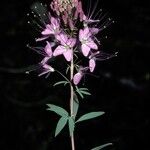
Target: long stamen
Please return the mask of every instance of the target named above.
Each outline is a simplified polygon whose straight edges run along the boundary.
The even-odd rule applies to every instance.
[[[90,16],[89,19],[91,19],[93,15],[94,14],[97,7],[98,3],[99,0],[97,0],[95,4],[94,5],[93,11],[92,11]]]

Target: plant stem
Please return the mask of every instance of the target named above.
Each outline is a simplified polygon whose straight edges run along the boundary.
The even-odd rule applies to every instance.
[[[70,110],[71,116],[75,115],[73,113],[73,104],[74,98],[73,100],[74,96],[74,90],[72,84],[70,84]],[[71,82],[73,78],[74,68],[74,62],[72,58],[70,69],[70,82]],[[74,132],[73,132],[70,138],[71,138],[71,144],[72,150],[75,150],[75,146],[74,137]]]

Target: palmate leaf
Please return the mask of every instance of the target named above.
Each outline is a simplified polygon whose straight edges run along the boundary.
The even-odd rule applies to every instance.
[[[60,82],[56,82],[53,86],[58,86],[56,85],[64,84],[64,86],[69,82],[65,81],[58,81]]]
[[[80,96],[83,100],[84,96],[85,95],[91,95],[91,94],[88,90],[87,88],[78,88],[76,85],[76,91]]]
[[[52,104],[48,104],[46,105],[50,108],[47,108],[47,110],[52,111],[56,113],[61,116],[68,116],[69,115],[67,111],[64,109],[58,106]]]
[[[109,143],[99,146],[96,147],[90,150],[101,150],[106,147],[109,146],[114,145],[112,143]]]
[[[68,119],[68,117],[64,116],[60,118],[57,124],[55,132],[55,137],[60,133],[67,123]]]
[[[76,122],[76,123],[79,122],[91,119],[98,117],[104,114],[105,113],[100,111],[98,112],[91,112],[84,115],[79,118]]]
[[[74,131],[75,126],[75,122],[73,118],[71,117],[69,117],[68,121],[69,125],[69,129],[70,135],[71,137]]]

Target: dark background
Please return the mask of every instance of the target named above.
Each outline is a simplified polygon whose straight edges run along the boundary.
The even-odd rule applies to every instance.
[[[146,1],[138,0],[127,0],[123,1],[117,0],[107,0],[99,2],[98,8],[103,8],[116,22],[102,33],[103,37],[108,36],[108,39],[102,38],[103,49],[109,52],[118,51],[118,57],[112,59],[104,62],[99,62],[95,74],[100,76],[98,79],[91,76],[86,77],[85,85],[88,86],[93,95],[80,102],[81,105],[79,115],[83,114],[90,111],[101,110],[107,112],[103,117],[83,123],[77,126],[75,134],[75,139],[77,150],[87,150],[98,145],[113,141],[114,146],[107,149],[112,150],[149,150],[149,136],[148,131],[150,124],[150,119],[148,114],[149,106],[149,82],[150,74],[149,70],[150,30],[149,24],[150,20],[150,7]],[[0,92],[0,150],[51,150],[70,149],[70,141],[67,128],[56,138],[54,138],[54,130],[59,117],[55,114],[46,111],[45,103],[53,103],[68,109],[68,94],[63,86],[53,88],[54,80],[58,77],[52,75],[48,80],[43,77],[38,78],[36,73],[26,74],[24,72],[28,66],[38,63],[41,57],[34,52],[25,47],[27,43],[32,43],[35,36],[34,32],[27,23],[28,20],[26,15],[30,10],[30,6],[36,1],[30,0],[7,0],[1,1],[0,8]],[[91,1],[94,5],[95,0]]]

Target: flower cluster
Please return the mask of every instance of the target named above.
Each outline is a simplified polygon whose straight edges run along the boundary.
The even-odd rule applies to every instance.
[[[79,54],[80,55],[84,57],[88,60],[88,65],[83,67],[83,65],[77,66],[74,63],[74,68],[76,68],[76,72],[73,76],[72,81],[74,85],[78,85],[83,77],[88,70],[92,73],[95,69],[97,60],[102,60],[101,56],[102,52],[100,50],[99,52],[99,47],[100,43],[96,37],[97,34],[101,31],[100,27],[97,27],[97,25],[100,20],[91,19],[91,17],[86,16],[82,8],[82,4],[81,1],[75,0],[53,0],[50,6],[53,11],[53,17],[49,12],[49,19],[48,23],[45,23],[45,25],[41,32],[41,37],[36,39],[37,42],[45,41],[46,44],[44,48],[42,48],[42,54],[43,52],[45,57],[44,57],[40,64],[42,68],[42,72],[38,75],[40,76],[44,74],[50,73],[55,71],[55,70],[51,65],[49,60],[63,55],[66,62],[72,62],[75,55],[77,59]],[[105,55],[108,56],[103,59],[107,59],[113,55]]]

